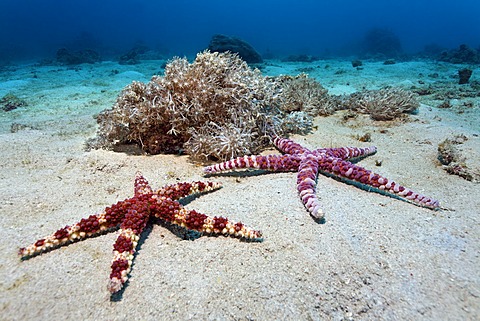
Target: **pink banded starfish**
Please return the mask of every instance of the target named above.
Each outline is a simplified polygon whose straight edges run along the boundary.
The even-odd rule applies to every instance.
[[[297,189],[303,203],[314,219],[320,220],[325,217],[316,195],[316,181],[318,172],[379,191],[385,194],[425,207],[433,209],[439,208],[438,201],[415,192],[371,171],[367,170],[348,161],[357,158],[365,157],[376,153],[376,147],[359,148],[353,147],[327,148],[320,148],[312,151],[291,140],[279,137],[274,137],[274,144],[284,155],[246,156],[203,168],[205,173],[210,174],[234,169],[247,168],[254,168],[272,171],[297,171]]]
[[[223,217],[210,217],[192,210],[186,209],[177,201],[181,198],[203,192],[208,192],[220,188],[221,183],[207,182],[179,183],[166,186],[154,192],[140,172],[136,174],[133,197],[119,202],[105,209],[103,213],[90,216],[71,226],[67,226],[44,238],[37,240],[34,244],[20,249],[19,253],[23,260],[35,256],[43,252],[52,250],[64,245],[120,228],[118,237],[114,245],[114,256],[111,267],[109,289],[112,294],[121,290],[128,279],[137,245],[141,235],[147,225],[153,217],[187,229],[207,234],[231,236],[253,240],[261,240],[261,232],[248,228],[241,223],[232,222]]]

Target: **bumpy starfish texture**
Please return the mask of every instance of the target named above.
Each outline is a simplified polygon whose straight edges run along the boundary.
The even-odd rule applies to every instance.
[[[318,173],[322,173],[355,184],[413,203],[417,205],[433,209],[439,208],[438,201],[415,192],[371,171],[351,163],[347,160],[368,156],[376,153],[376,147],[359,148],[353,147],[329,148],[321,148],[314,150],[310,150],[291,140],[279,137],[274,137],[274,144],[284,155],[250,156],[245,156],[203,168],[205,173],[210,174],[233,169],[250,168],[262,169],[272,171],[297,171],[297,190],[306,208],[315,219],[323,219],[324,215],[316,195],[316,181]]]
[[[128,278],[139,239],[146,226],[154,216],[174,225],[206,234],[232,236],[239,238],[254,240],[261,240],[261,232],[249,228],[238,222],[233,222],[223,217],[210,217],[192,210],[186,209],[177,201],[181,198],[203,192],[208,192],[220,188],[221,183],[209,182],[179,183],[166,186],[154,192],[140,172],[136,174],[133,197],[117,203],[105,209],[103,213],[90,216],[71,226],[67,226],[44,238],[37,240],[34,244],[20,249],[19,254],[23,259],[35,256],[43,252],[52,250],[64,245],[120,228],[118,237],[114,245],[109,287],[110,293],[115,293],[121,290]]]

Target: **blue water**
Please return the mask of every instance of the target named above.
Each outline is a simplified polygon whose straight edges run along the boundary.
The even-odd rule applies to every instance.
[[[134,0],[89,0],[85,1],[35,0],[1,0],[0,5],[0,61],[54,57],[56,50],[62,47],[81,50],[85,47],[99,51],[104,56],[119,54],[126,51],[139,41],[150,48],[173,55],[191,55],[206,48],[212,35],[219,33],[238,37],[250,42],[261,54],[270,53],[278,55],[299,54],[322,55],[349,54],[356,55],[357,46],[369,29],[378,28],[389,30],[399,38],[404,52],[411,53],[422,51],[425,45],[434,44],[443,48],[455,48],[462,44],[466,44],[473,48],[480,48],[480,0],[449,1],[445,0],[419,0],[397,1],[365,0],[323,1],[319,0],[275,1],[246,0],[236,1],[214,0],[195,1],[181,0],[160,1]]]

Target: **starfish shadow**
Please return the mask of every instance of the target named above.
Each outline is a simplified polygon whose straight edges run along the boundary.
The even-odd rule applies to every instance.
[[[275,172],[259,169],[248,169],[248,170],[237,172],[234,171],[230,172],[219,172],[203,175],[207,178],[212,177],[236,177],[240,178],[245,177],[250,177],[261,176],[267,174],[274,174]]]
[[[310,215],[310,216],[313,220],[314,222],[318,224],[322,224],[322,225],[326,223],[326,219],[324,217],[320,218],[317,218]]]
[[[268,174],[275,174],[275,172],[259,169],[249,169],[244,171],[238,172],[218,172],[210,174],[206,174],[205,177],[235,177],[239,178],[246,177],[251,177],[260,176]],[[315,223],[321,224],[325,224],[326,223],[326,219],[324,217],[318,218],[311,216],[311,217]],[[249,242],[252,240],[240,240],[243,241]],[[290,173],[292,172],[286,171],[283,172],[286,173]]]

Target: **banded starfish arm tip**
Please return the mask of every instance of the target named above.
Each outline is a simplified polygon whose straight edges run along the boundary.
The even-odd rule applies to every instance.
[[[113,278],[109,280],[109,282],[107,288],[110,293],[113,294],[121,290],[123,287],[124,282],[120,279],[116,278]]]
[[[310,212],[312,217],[317,220],[321,220],[324,219],[325,215],[325,214],[322,209],[319,205],[316,205]]]
[[[91,215],[70,226],[66,226],[58,230],[52,234],[38,240],[29,246],[20,248],[18,253],[22,259],[27,259],[38,255],[44,252],[48,252],[58,248],[90,237],[94,237],[116,229],[124,216],[124,212],[122,208],[124,202],[119,202],[107,208],[105,212],[97,215]]]

